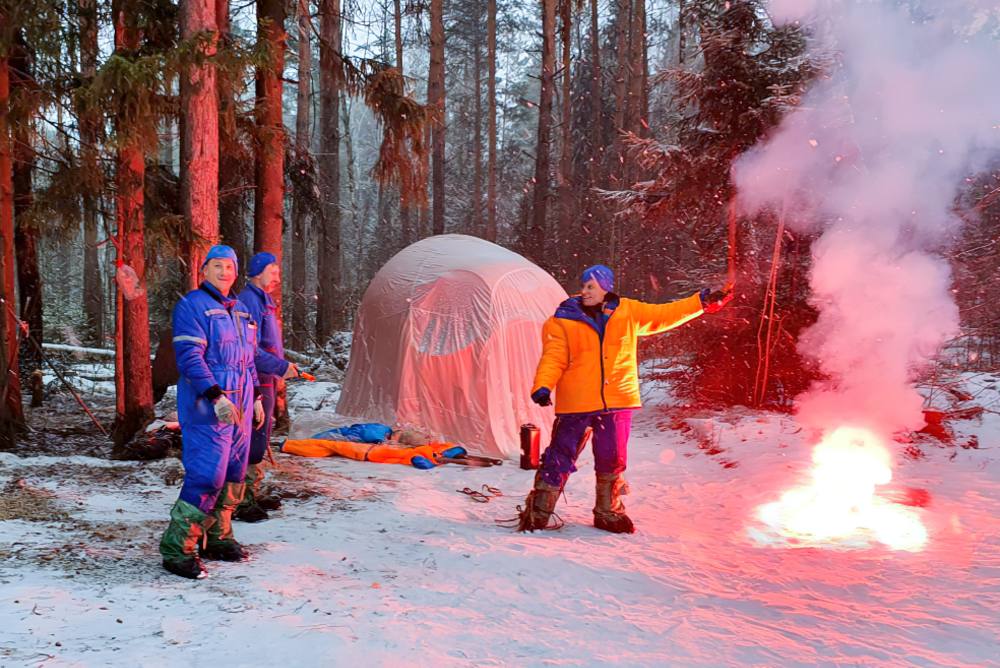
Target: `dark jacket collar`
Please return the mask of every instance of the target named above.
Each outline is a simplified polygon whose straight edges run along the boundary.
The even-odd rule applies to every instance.
[[[227,309],[231,308],[236,304],[237,300],[231,297],[223,296],[219,290],[209,282],[205,281],[200,284],[199,288],[204,291],[221,304]]]
[[[599,333],[603,330],[587,313],[584,309],[581,296],[577,295],[562,302],[557,309],[554,317],[559,318],[583,322],[591,326]],[[619,306],[620,302],[620,297],[614,293],[607,293],[602,311],[605,316],[609,318]]]

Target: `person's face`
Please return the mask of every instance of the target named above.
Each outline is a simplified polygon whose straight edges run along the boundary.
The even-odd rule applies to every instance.
[[[263,271],[252,279],[257,285],[261,289],[267,293],[271,293],[275,291],[280,284],[280,266],[276,263],[268,264]]]
[[[215,287],[222,295],[228,295],[229,291],[234,283],[237,275],[235,263],[232,260],[223,258],[216,258],[209,261],[205,266],[203,271],[206,281]]]
[[[595,306],[602,303],[607,293],[597,282],[595,279],[591,278],[581,285],[581,295],[584,306]]]

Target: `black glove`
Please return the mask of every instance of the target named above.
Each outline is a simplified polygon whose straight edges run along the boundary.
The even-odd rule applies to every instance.
[[[543,407],[552,405],[551,397],[550,396],[551,392],[549,388],[545,387],[542,387],[532,393],[531,398],[533,402]]]
[[[727,285],[719,290],[712,291],[708,288],[702,289],[699,295],[701,300],[703,311],[710,314],[717,312],[733,299],[733,285]]]

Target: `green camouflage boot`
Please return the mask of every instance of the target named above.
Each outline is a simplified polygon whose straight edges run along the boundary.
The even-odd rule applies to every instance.
[[[264,472],[262,464],[249,464],[247,470],[245,481],[246,488],[243,499],[233,514],[233,519],[250,523],[260,522],[270,518],[267,513],[258,502],[260,495]]]
[[[245,483],[230,483],[225,484],[219,496],[212,514],[207,523],[207,540],[202,552],[203,557],[210,560],[241,561],[247,560],[250,554],[235,540],[232,528],[232,514],[243,498]]]
[[[594,510],[594,527],[614,533],[635,533],[635,528],[632,521],[625,513],[625,508],[620,496],[627,492],[627,485],[622,474],[597,473],[596,490],[596,500]]]
[[[554,513],[555,506],[562,491],[562,487],[556,487],[543,482],[541,470],[536,473],[533,489],[526,498],[524,508],[520,508],[519,521],[517,528],[519,532],[561,528],[562,523],[556,515],[557,521],[550,527],[550,520]]]
[[[198,556],[197,547],[203,535],[203,524],[207,515],[194,506],[178,498],[170,512],[170,523],[161,539],[159,548],[163,559],[163,567],[170,572],[180,576],[192,579],[200,579],[207,575]]]

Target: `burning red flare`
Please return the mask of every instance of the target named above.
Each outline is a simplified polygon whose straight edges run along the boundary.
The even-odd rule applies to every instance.
[[[916,510],[895,504],[876,495],[876,487],[890,482],[892,475],[890,455],[882,440],[870,430],[852,427],[840,427],[827,435],[814,449],[810,484],[794,488],[784,493],[779,501],[760,506],[757,511],[758,518],[786,538],[795,538],[799,543],[813,545],[855,538],[871,537],[893,549],[918,551],[927,543],[927,533]]]

